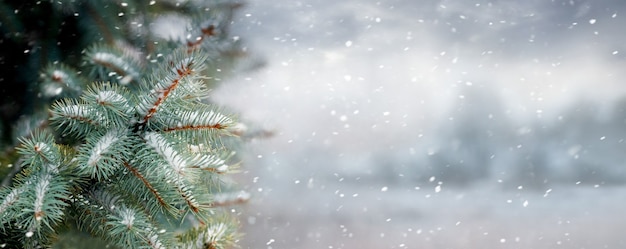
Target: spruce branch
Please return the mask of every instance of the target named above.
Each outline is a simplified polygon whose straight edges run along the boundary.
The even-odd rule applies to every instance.
[[[101,115],[108,124],[103,124],[107,127],[125,127],[128,123],[130,118],[133,113],[130,104],[130,94],[127,90],[122,88],[117,85],[113,85],[108,82],[104,83],[96,83],[86,91],[82,98],[87,103],[97,103],[93,105],[95,112]]]
[[[153,226],[149,219],[140,211],[122,205],[112,210],[111,214],[107,216],[108,220],[106,224],[111,231],[108,232],[111,238],[116,238],[116,244],[123,248],[152,248],[154,249],[165,248],[157,233],[157,228]]]
[[[181,242],[181,246],[176,247],[182,249],[204,248],[213,249],[223,249],[234,246],[239,237],[235,231],[236,227],[232,226],[233,222],[228,218],[221,216],[211,218],[209,225],[202,225],[194,228],[184,233],[177,235],[178,240]]]
[[[223,51],[233,40],[227,37],[226,28],[230,22],[233,7],[219,2],[193,12],[198,14],[188,29],[200,32],[193,42],[150,42],[151,34],[137,27],[154,17],[147,14],[167,4],[116,3],[99,8],[100,0],[84,2],[70,0],[53,2],[55,14],[73,13],[95,31],[93,40],[101,39],[105,41],[81,50],[84,62],[74,68],[58,62],[50,63],[40,74],[40,90],[43,103],[52,102],[46,114],[26,120],[18,131],[24,135],[17,149],[20,171],[5,187],[0,187],[0,244],[19,241],[24,248],[50,247],[68,229],[73,229],[99,238],[118,248],[223,248],[234,245],[238,237],[235,220],[219,218],[220,209],[216,203],[231,204],[220,192],[224,175],[234,171],[232,139],[237,139],[237,119],[218,106],[208,103],[207,95],[216,79],[214,67],[223,62]],[[197,4],[189,2],[175,8],[190,10]],[[87,87],[85,77],[94,81]],[[113,11],[117,15],[102,15]],[[150,44],[149,48],[136,46]]]
[[[100,184],[97,184],[84,193],[76,195],[72,201],[73,205],[70,210],[72,215],[76,217],[77,227],[81,230],[86,231],[96,236],[104,238],[108,235],[108,228],[106,224],[108,221],[107,215],[114,209],[121,204],[120,200],[122,197],[104,189],[106,187]]]
[[[1,226],[4,230],[5,224],[14,224],[24,230],[23,243],[37,245],[41,242],[47,242],[50,235],[55,233],[54,227],[64,219],[64,209],[68,206],[67,199],[70,194],[71,185],[62,176],[69,170],[62,165],[62,152],[49,134],[33,134],[31,139],[24,140],[22,146],[17,149],[22,156],[24,169],[15,179],[16,183],[14,189],[10,191],[3,190],[1,195],[4,199],[0,207],[0,216]]]
[[[91,72],[91,76],[95,78],[114,80],[125,86],[140,79],[140,73],[142,70],[139,64],[140,64],[132,55],[131,57],[132,52],[127,50],[123,50],[123,47],[119,46],[115,47],[107,45],[97,45],[88,50],[87,57],[89,61],[94,65]]]
[[[39,166],[50,164],[59,164],[61,160],[61,153],[53,138],[50,134],[41,132],[36,132],[30,136],[30,139],[20,139],[21,146],[16,149],[23,156],[22,165],[28,166],[31,165],[35,166]]]
[[[79,170],[84,175],[101,181],[109,178],[120,169],[125,161],[129,160],[132,152],[131,147],[132,143],[129,142],[128,131],[124,129],[111,129],[105,133],[101,132],[95,132],[86,138],[86,143],[78,149],[78,155],[76,158]]]
[[[143,124],[148,122],[158,111],[160,106],[166,102],[171,95],[177,95],[177,97],[193,94],[192,89],[182,87],[180,92],[176,91],[181,82],[199,80],[197,72],[202,69],[204,63],[208,57],[198,53],[185,54],[179,51],[174,53],[171,59],[164,65],[162,64],[160,68],[156,73],[156,77],[151,77],[150,81],[144,81],[142,87],[147,94],[140,96],[139,104],[137,108],[138,112],[141,116],[138,123]]]
[[[199,98],[190,98],[194,91],[203,87],[202,78],[197,75],[205,58],[197,51],[188,55],[185,51],[178,51],[168,60],[163,61],[165,72],[153,72],[163,77],[156,81],[144,81],[137,92],[131,92],[121,85],[97,82],[85,90],[79,99],[60,99],[52,105],[50,123],[57,127],[65,137],[78,139],[79,145],[73,148],[56,144],[54,138],[46,132],[35,133],[29,138],[21,140],[22,144],[17,150],[22,154],[24,171],[17,179],[17,188],[10,191],[3,189],[3,222],[17,222],[18,227],[26,227],[26,238],[34,238],[23,242],[32,246],[49,243],[46,239],[55,232],[55,227],[62,221],[67,208],[71,208],[70,213],[82,213],[101,218],[91,218],[80,215],[79,227],[103,238],[121,247],[138,248],[142,245],[151,248],[159,248],[172,244],[172,240],[167,238],[171,233],[160,234],[157,219],[180,220],[192,217],[199,226],[208,226],[209,233],[219,232],[210,221],[216,201],[207,180],[230,171],[226,161],[234,154],[218,141],[236,123],[233,118],[212,105],[202,103]],[[211,245],[218,245],[216,237],[205,234],[203,240]],[[34,190],[27,188],[23,190],[19,186],[34,185]],[[95,188],[84,184],[88,182],[97,182]],[[24,202],[34,203],[33,207],[25,206]],[[17,198],[17,193],[26,196]],[[96,194],[105,191],[110,194]],[[87,190],[90,194],[79,192]]]
[[[54,103],[51,108],[51,116],[50,120],[52,125],[57,129],[62,131],[62,135],[72,134],[78,137],[82,137],[91,132],[103,126],[105,121],[103,116],[97,109],[81,100],[71,99],[63,99]]]
[[[182,200],[178,201],[185,204],[189,209],[195,213],[198,213],[200,208],[198,203],[193,193],[193,188],[189,181],[190,177],[193,177],[193,172],[187,172],[186,165],[187,162],[183,159],[178,151],[174,150],[170,144],[166,140],[155,133],[149,131],[144,137],[148,146],[139,155],[143,156],[150,160],[147,167],[152,168],[160,168],[159,174],[167,181],[171,183],[173,188],[176,193]]]
[[[49,236],[54,233],[54,227],[62,221],[64,214],[63,210],[67,207],[66,198],[70,195],[69,186],[61,176],[52,172],[41,171],[29,177],[25,183],[29,183],[34,184],[21,194],[25,197],[19,199],[15,205],[22,210],[14,217],[19,217],[17,221],[18,227],[22,227],[26,228],[25,236],[27,240],[32,237],[32,239],[40,241],[46,241]]]
[[[190,109],[184,108],[176,109],[171,113],[161,116],[157,120],[159,125],[164,133],[168,133],[186,139],[191,142],[198,144],[208,144],[217,143],[221,135],[235,135],[231,131],[231,127],[235,126],[236,122],[232,116],[226,115],[219,111],[214,106],[203,104],[189,104],[185,106]]]
[[[4,200],[0,204],[0,229],[5,230],[6,226],[5,225],[11,221],[17,214],[17,209],[16,211],[15,205],[25,191],[27,186],[21,185],[23,186],[13,188],[3,187],[0,190],[0,196]]]
[[[51,64],[45,68],[40,76],[41,80],[40,91],[45,98],[55,99],[61,96],[76,98],[82,93],[82,87],[86,84],[87,80],[80,76],[75,70],[64,64]]]
[[[150,179],[151,175],[145,175],[136,167],[135,167],[128,162],[124,162],[123,165],[127,169],[131,176],[121,177],[119,180],[124,183],[121,187],[113,186],[117,191],[127,196],[131,194],[132,198],[137,202],[144,200],[144,204],[152,217],[162,213],[167,213],[176,217],[180,215],[180,210],[173,205],[169,200],[175,199],[175,195],[170,193],[169,197],[163,194],[166,190],[160,190],[152,183],[161,179]],[[128,193],[129,189],[132,193]]]

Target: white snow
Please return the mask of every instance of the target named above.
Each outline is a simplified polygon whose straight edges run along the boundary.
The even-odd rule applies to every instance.
[[[94,167],[102,157],[102,154],[109,152],[109,148],[116,142],[119,140],[119,136],[123,134],[117,130],[111,130],[101,137],[96,143],[91,151],[87,164],[88,165]]]
[[[166,120],[169,126],[176,127],[180,127],[192,125],[193,126],[212,126],[218,124],[230,124],[233,120],[220,113],[213,111],[206,112],[192,111],[188,111],[186,112],[182,112],[178,114],[179,117]]]
[[[10,193],[6,195],[4,199],[0,205],[0,213],[4,213],[7,209],[9,207],[17,201],[17,200],[20,196],[20,194],[24,192],[26,188],[13,188]]]
[[[186,162],[180,155],[172,146],[168,144],[167,140],[156,132],[149,132],[144,135],[144,137],[148,145],[149,145],[160,155],[167,161],[169,166],[176,172],[180,175],[184,174],[184,171],[187,166]]]
[[[105,52],[97,52],[92,55],[92,60],[99,62],[104,62],[109,63],[118,67],[121,69],[128,69],[129,66],[126,63],[126,62],[119,57],[114,54]]]
[[[71,117],[87,117],[94,118],[96,122],[101,123],[105,120],[103,115],[97,114],[97,110],[81,105],[68,105],[61,108],[59,108],[59,112],[64,116]]]
[[[164,248],[164,246],[159,237],[157,234],[153,234],[155,235],[150,236],[149,241],[152,248],[157,249]]]
[[[224,235],[227,229],[227,226],[223,223],[217,223],[219,224],[214,224],[209,226],[206,231],[207,237],[207,241],[213,242],[216,241],[220,241]]]
[[[217,172],[221,173],[225,173],[228,172],[229,168],[229,166],[227,165],[222,165],[216,168]]]
[[[46,196],[46,195],[49,189],[50,182],[52,177],[50,174],[46,174],[41,177],[42,178],[36,179],[38,180],[35,184],[35,200],[33,204],[33,211],[35,215],[37,220],[41,220],[41,216],[37,217],[39,215],[46,215],[42,211],[44,207],[44,200],[49,197]]]
[[[136,218],[135,215],[134,211],[128,208],[121,208],[123,209],[119,209],[118,214],[120,216],[121,220],[120,222],[127,227],[130,228],[134,226],[134,222]]]
[[[46,84],[45,86],[44,84],[43,94],[46,96],[50,97],[57,96],[63,92],[63,88],[57,85],[53,84]]]
[[[111,103],[125,103],[126,99],[120,94],[114,91],[108,90],[104,90],[106,91],[102,91],[98,92],[97,96],[97,100],[98,102]]]

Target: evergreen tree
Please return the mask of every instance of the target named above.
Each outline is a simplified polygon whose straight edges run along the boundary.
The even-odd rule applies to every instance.
[[[106,247],[131,248],[226,248],[234,245],[238,237],[235,220],[220,210],[219,206],[245,201],[247,196],[230,192],[223,175],[236,171],[234,147],[241,129],[234,117],[210,102],[207,97],[210,90],[233,65],[233,60],[243,52],[237,40],[227,34],[234,10],[241,4],[225,1],[115,1],[95,0],[35,1],[27,2],[0,0],[2,42],[8,48],[0,59],[0,63],[13,66],[3,73],[3,92],[13,96],[0,104],[14,109],[3,113],[4,128],[21,116],[16,127],[3,133],[21,135],[15,154],[9,151],[2,161],[17,160],[12,174],[7,175],[0,188],[0,247],[7,248],[73,247],[80,248],[102,244]],[[182,38],[162,39],[150,31],[154,21],[163,17],[173,19],[166,22],[186,35]]]

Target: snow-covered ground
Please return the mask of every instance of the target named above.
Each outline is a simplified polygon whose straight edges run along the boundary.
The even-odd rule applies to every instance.
[[[562,186],[553,188],[548,192],[501,191],[492,187],[477,187],[466,189],[442,189],[438,193],[432,188],[420,190],[390,187],[385,191],[378,185],[368,186],[353,186],[329,182],[325,189],[315,188],[311,189],[292,187],[290,193],[281,194],[271,193],[254,200],[246,207],[242,218],[246,235],[243,248],[624,248],[626,244],[623,234],[626,223],[626,218],[622,216],[624,188],[599,188]]]
[[[248,43],[250,52],[265,59],[266,67],[238,76],[215,92],[216,100],[236,110],[253,124],[274,131],[273,137],[251,141],[244,155],[244,172],[237,177],[252,195],[250,203],[240,208],[244,236],[242,248],[626,248],[626,216],[622,215],[626,194],[626,97],[625,77],[626,31],[626,3],[618,0],[584,1],[513,1],[412,0],[369,1],[351,0],[263,1],[250,1],[240,12],[232,30]]]

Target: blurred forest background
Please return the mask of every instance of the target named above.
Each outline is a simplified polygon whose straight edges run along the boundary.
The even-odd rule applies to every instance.
[[[256,73],[245,74],[218,89],[218,100],[275,133],[271,138],[250,141],[244,172],[240,176],[253,197],[240,215],[245,233],[243,248],[623,248],[626,219],[620,215],[626,193],[626,141],[625,33],[621,29],[626,17],[626,3],[614,0],[492,1],[425,0],[347,1],[312,0],[308,1],[250,2],[236,19],[233,31],[248,40],[249,49],[266,58],[267,65]]]

